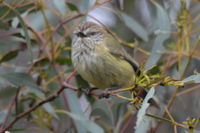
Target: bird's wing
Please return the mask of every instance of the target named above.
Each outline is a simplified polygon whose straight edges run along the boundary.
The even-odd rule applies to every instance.
[[[111,35],[107,35],[109,36],[109,39],[108,37],[106,41],[107,45],[105,46],[107,46],[111,54],[113,54],[113,55],[121,58],[122,59],[126,60],[133,68],[138,75],[140,75],[139,65],[138,64],[125,50]]]
[[[108,43],[107,46],[111,54],[117,57],[125,60],[132,66],[138,76],[139,75],[141,74],[141,71],[140,71],[138,63],[131,57],[119,43],[110,35],[109,37],[111,38],[107,38],[106,42]],[[153,98],[149,99],[149,101],[150,105],[154,106],[159,109],[160,108],[158,104],[155,100],[156,99]],[[142,90],[140,94],[138,95],[141,97],[145,98],[147,94],[147,91],[146,90]]]

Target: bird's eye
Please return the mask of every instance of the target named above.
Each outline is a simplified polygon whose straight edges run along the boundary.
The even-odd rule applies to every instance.
[[[92,32],[88,33],[88,36],[93,36],[97,34],[97,32]]]
[[[84,33],[80,32],[79,31],[76,35],[79,37],[84,38],[82,37],[87,37]]]

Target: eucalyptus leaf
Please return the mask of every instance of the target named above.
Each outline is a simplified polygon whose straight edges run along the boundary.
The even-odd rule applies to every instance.
[[[61,57],[56,59],[56,63],[60,64],[61,65],[66,65],[64,64],[68,65],[71,65],[72,64],[72,60],[69,58],[64,57],[66,58],[62,57]]]
[[[6,15],[5,18],[8,18],[6,19],[11,18],[16,17],[16,16],[15,12],[11,12],[9,11],[10,9],[2,4],[3,5],[0,5],[1,10],[0,11],[0,16],[1,16],[5,15],[6,12],[7,14]],[[27,4],[23,6],[16,8],[15,10],[21,14],[27,11],[27,9],[31,8],[35,6],[35,3],[30,3],[32,4]]]
[[[0,21],[0,29],[8,30],[10,28],[8,23],[7,23]]]
[[[30,92],[34,93],[37,96],[41,99],[44,100],[46,97],[45,96],[40,89],[36,84],[34,80],[33,80],[31,76],[25,73],[6,73],[8,74],[0,75],[0,81],[3,80],[8,82],[12,86],[16,87],[27,86]],[[47,112],[51,114],[56,118],[58,118],[58,117],[55,112],[53,107],[52,107],[50,103],[47,103],[43,106]],[[0,83],[2,83],[1,81]]]
[[[17,57],[19,50],[15,50],[11,51],[6,54],[0,59],[0,63],[8,61],[14,59],[16,57]]]
[[[161,56],[161,54],[159,54],[159,51],[163,51],[164,49],[163,43],[170,37],[171,26],[168,14],[167,13],[158,3],[154,2],[153,2],[156,7],[157,16],[156,21],[157,27],[157,31],[158,33],[154,41],[154,43],[153,47],[151,51],[151,55],[148,59],[146,65],[146,70],[150,69],[153,66],[157,63]]]
[[[59,2],[56,0],[52,0],[52,4],[54,5],[55,9],[56,9],[64,16],[65,15],[67,10],[66,9],[65,0],[59,0]]]
[[[34,80],[33,80],[31,76],[25,73],[16,72],[16,73],[14,72],[12,73],[8,73],[1,75],[0,76],[0,80],[7,81],[9,83],[10,83],[11,86],[17,87],[24,86],[28,86],[32,88],[39,89],[39,88],[36,84]]]
[[[3,110],[1,111],[0,112],[0,125],[2,123],[5,118],[7,111]]]
[[[58,119],[59,118],[55,112],[55,110],[51,104],[49,103],[45,103],[43,106],[46,111],[53,116]]]
[[[107,104],[105,99],[102,99],[97,101],[93,104],[92,109],[93,111],[91,112],[91,116],[100,116],[102,120],[106,122],[110,125],[112,126],[114,124],[113,121],[113,115],[109,106],[108,107],[108,102]]]
[[[153,98],[155,92],[155,88],[153,87],[152,87],[147,94],[145,98],[139,111],[138,110],[136,125],[135,129],[135,133],[144,133],[148,130],[150,125],[149,126],[150,118],[146,116],[145,116],[147,109],[148,108],[150,104],[147,102],[152,98]]]
[[[90,5],[90,0],[83,0],[79,1],[80,8],[79,6],[78,9],[82,12],[86,11],[88,9]]]
[[[127,27],[128,27],[136,34],[142,39],[145,41],[146,41],[150,40],[148,38],[148,33],[145,28],[144,29],[142,25],[141,25],[133,18],[124,13],[121,12],[120,14],[120,18],[123,20]]]
[[[88,82],[83,79],[80,75],[76,75],[76,82],[78,83],[78,87],[81,88],[88,88],[89,86]]]
[[[91,133],[104,133],[104,130],[99,126],[93,122],[89,120],[88,120],[81,116],[77,114],[73,113],[68,112],[70,113],[67,114],[75,120],[81,123],[87,130],[88,131]]]
[[[89,133],[87,132],[92,133],[104,133],[104,130],[99,126],[93,122],[84,118],[84,117],[79,114],[74,113],[62,110],[63,111],[58,111],[61,113],[67,114],[69,116],[74,120],[79,123],[88,131],[85,132]]]
[[[16,92],[17,89],[15,88],[18,88],[22,86],[26,86],[30,93],[31,92],[33,93],[41,99],[44,99],[45,97],[45,96],[35,82],[33,78],[29,75],[25,73],[17,72],[10,73],[12,72],[8,73],[2,74],[0,76],[0,88],[1,92],[0,96],[1,95],[4,93],[6,94],[8,92],[11,94]],[[5,89],[6,87],[6,91]]]
[[[39,91],[39,87],[38,89],[30,87],[27,87],[27,88],[29,91],[30,92],[36,95],[37,97],[41,99],[45,99],[45,97],[44,93],[40,90]]]
[[[79,12],[79,9],[75,6],[77,5],[72,4],[74,3],[66,2],[66,4],[71,11],[75,11]]]
[[[188,83],[188,82],[191,83],[191,82],[194,83],[200,83],[200,74],[195,74],[197,75],[193,75],[188,77],[183,80],[183,82]]]
[[[122,11],[124,8],[124,0],[119,0],[119,6]]]
[[[17,90],[17,88],[13,87],[8,87],[10,86],[5,87],[5,88],[0,86],[0,101],[5,100],[10,100],[10,98],[16,94]]]
[[[69,106],[69,107],[71,111],[72,112],[79,115],[79,116],[84,118],[84,114],[81,108],[81,106],[79,102],[79,100],[75,94],[75,92],[69,89],[67,89],[66,91],[65,89],[65,94],[66,94]],[[83,126],[81,121],[77,121],[75,124],[76,128],[78,133],[87,133],[87,131],[85,127]]]
[[[15,14],[19,21],[21,25],[25,35],[26,41],[26,42],[28,49],[29,52],[31,63],[33,59],[32,54],[32,49],[31,51],[32,48],[31,43],[31,39],[28,32],[28,29],[22,17],[21,16],[20,12],[18,10],[14,9],[13,8],[9,6],[9,9],[12,10],[13,13]]]
[[[184,130],[185,133],[200,133],[200,130],[193,129],[192,131],[188,130],[190,131],[187,130]]]

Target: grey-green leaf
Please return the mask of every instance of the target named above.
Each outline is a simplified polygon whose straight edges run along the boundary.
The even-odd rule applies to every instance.
[[[113,116],[112,112],[110,108],[106,102],[106,101],[105,99],[101,99],[99,100],[98,100],[93,104],[92,109],[93,111],[91,113],[92,116],[96,116],[94,115],[100,116],[102,120],[106,122],[111,126],[114,124],[113,121]]]
[[[19,12],[17,11],[19,10],[14,9],[10,7],[9,7],[15,14],[19,21],[21,25],[24,32],[25,38],[26,38],[26,42],[30,57],[31,63],[33,59],[32,55],[32,51],[31,48],[32,50],[31,39],[29,35],[27,26],[24,21]]]
[[[0,84],[4,84],[5,82],[11,86],[17,87],[26,86],[28,87],[26,88],[30,90],[29,91],[33,93],[41,99],[45,99],[45,95],[42,93],[40,89],[36,84],[33,78],[29,75],[25,73],[5,73],[7,74],[0,75],[0,82],[1,80]],[[47,112],[51,114],[56,118],[58,118],[58,117],[55,112],[53,108],[50,103],[48,103],[43,106]]]
[[[74,3],[66,2],[66,4],[71,11],[75,11],[79,12],[78,7],[77,9],[76,5],[72,4]]]
[[[1,110],[3,111],[0,111],[0,125],[4,120],[7,112],[5,110]]]
[[[152,98],[153,98],[155,92],[155,88],[153,87],[152,87],[146,96],[139,111],[138,110],[136,125],[135,129],[135,133],[142,133],[147,131],[149,127],[148,123],[149,125],[149,122],[150,118],[146,116],[145,116],[147,109],[148,108],[150,104],[147,102]]]
[[[16,73],[14,72],[12,73],[8,73],[1,75],[0,74],[0,79],[1,79],[10,83],[10,85],[15,86],[13,87],[28,86],[34,88],[38,88],[38,87],[35,83],[35,82],[30,75],[29,75],[25,73],[16,72]]]
[[[70,110],[76,114],[78,114],[82,117],[84,117],[84,114],[81,108],[81,106],[77,97],[73,91],[69,89],[67,89],[66,91],[65,89],[65,94],[66,94]],[[82,126],[82,122],[78,121],[75,123],[76,129],[77,127],[77,132],[80,133],[87,133],[87,131],[83,125]]]
[[[142,25],[141,25],[133,18],[124,13],[120,13],[120,18],[123,20],[127,27],[128,27],[136,34],[142,39],[145,41],[146,41],[150,40],[148,38],[148,33],[145,28],[144,29]]]
[[[151,52],[151,56],[149,57],[147,62],[146,65],[146,70],[150,69],[153,66],[157,63],[161,56],[161,54],[159,54],[159,51],[163,51],[164,49],[163,45],[164,41],[166,41],[170,36],[171,25],[170,22],[169,18],[166,12],[158,3],[154,2],[154,4],[156,7],[157,17],[156,21],[157,25],[157,29],[159,32],[159,33],[156,38],[155,38],[153,47]]]
[[[0,59],[0,63],[8,61],[14,59],[18,54],[19,50],[14,50],[12,51],[11,51],[7,53]]]
[[[89,8],[90,4],[90,0],[80,0],[78,5],[81,6],[77,8],[82,12],[84,12]]]
[[[193,83],[200,83],[200,74],[195,74],[197,75],[193,75],[188,77],[183,80],[183,82],[188,83],[188,82]]]
[[[55,114],[55,109],[53,107],[50,103],[47,103],[43,105],[44,109],[50,114],[54,116],[54,117],[58,119],[58,117],[56,113]]]
[[[99,126],[93,122],[84,118],[84,117],[78,114],[72,113],[69,112],[68,115],[74,119],[76,121],[80,122],[87,130],[88,131],[91,133],[104,133],[104,130]]]

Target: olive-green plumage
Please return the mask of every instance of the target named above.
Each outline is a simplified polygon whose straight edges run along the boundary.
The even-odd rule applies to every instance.
[[[72,58],[73,64],[75,68],[78,72],[84,79],[98,88],[105,89],[103,88],[118,87],[129,87],[135,83],[135,72],[137,71],[138,67],[137,63],[133,59],[123,48],[107,31],[100,26],[96,24],[89,22],[83,22],[75,29],[73,38],[72,49]]]

